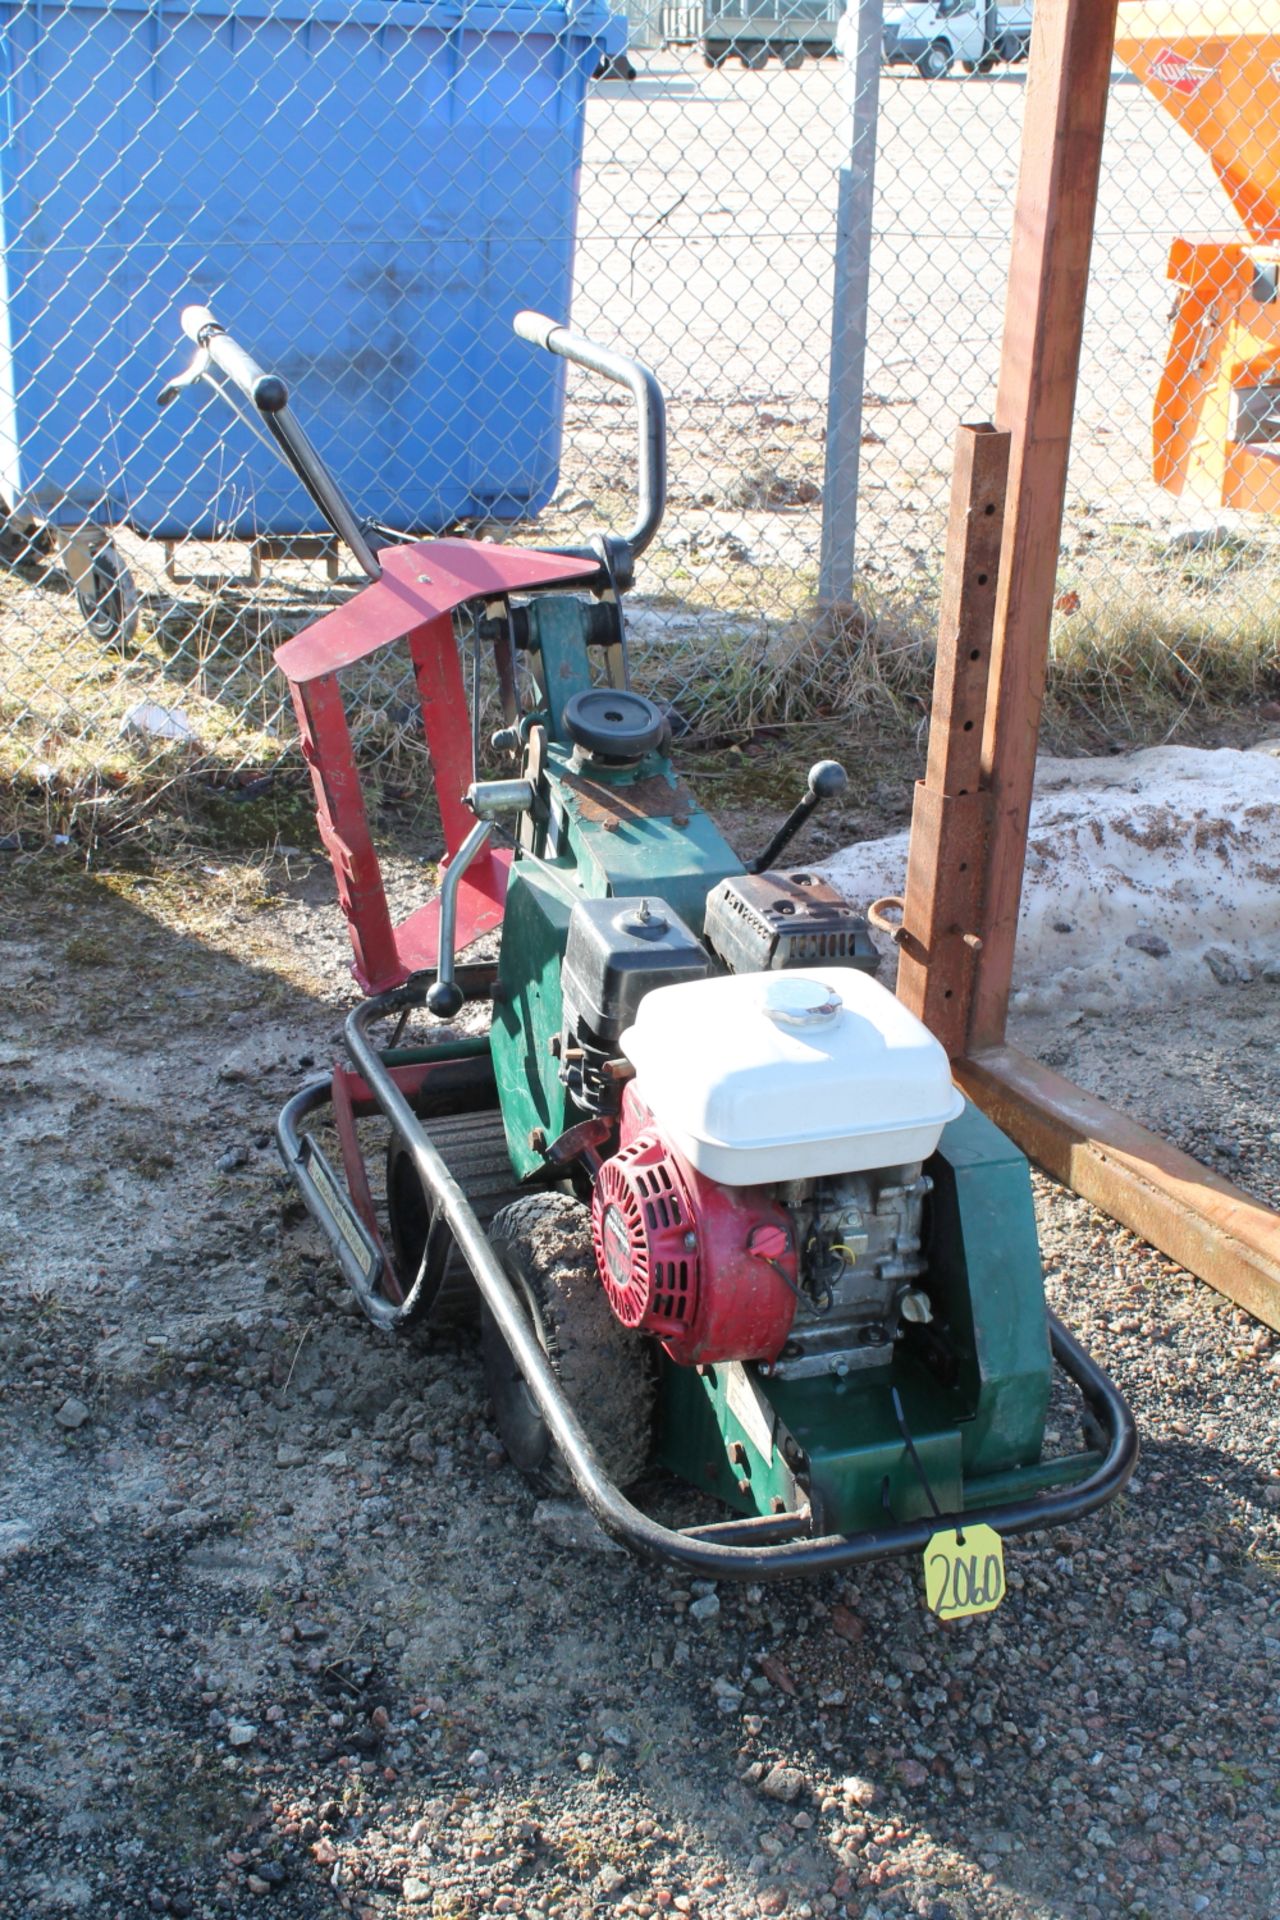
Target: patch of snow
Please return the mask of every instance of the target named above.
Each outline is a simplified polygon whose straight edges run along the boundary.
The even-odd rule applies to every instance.
[[[1015,964],[1013,1005],[1018,1011],[1037,1012],[1070,1006],[1097,1013],[1122,1005],[1173,1004],[1254,978],[1265,967],[1280,966],[1280,739],[1247,751],[1153,748],[1129,756],[1074,760],[1043,759],[1037,768]],[[902,833],[839,851],[821,869],[847,898],[860,905],[904,889],[908,836]]]

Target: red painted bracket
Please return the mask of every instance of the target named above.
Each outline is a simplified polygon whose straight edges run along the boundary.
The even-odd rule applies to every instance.
[[[289,683],[315,795],[319,830],[334,869],[340,906],[348,921],[355,956],[353,973],[365,993],[382,992],[437,961],[439,901],[431,900],[396,927],[392,923],[369,827],[338,677],[340,671],[398,642],[407,643],[412,661],[448,857],[456,853],[474,821],[463,803],[471,772],[471,732],[462,668],[453,634],[452,613],[464,604],[581,579],[596,572],[595,561],[479,542],[440,539],[382,549],[383,576],[278,648],[275,658]],[[510,856],[498,850],[476,859],[459,888],[457,931],[458,948],[501,923]]]

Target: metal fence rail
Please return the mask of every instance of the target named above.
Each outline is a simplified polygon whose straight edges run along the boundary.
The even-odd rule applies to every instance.
[[[628,44],[601,4],[479,6],[443,0],[207,0],[178,10],[130,0],[0,1],[7,115],[0,151],[0,476],[8,569],[0,578],[0,779],[67,797],[140,790],[187,764],[227,775],[272,764],[292,738],[270,647],[356,583],[297,488],[212,394],[156,410],[156,388],[183,363],[179,307],[200,300],[290,383],[299,412],[362,510],[399,532],[459,528],[551,543],[626,519],[631,453],[622,397],[575,371],[567,381],[508,330],[519,306],[543,307],[652,364],[669,395],[671,498],[665,527],[640,566],[631,622],[636,673],[696,729],[852,707],[924,684],[954,427],[992,408],[1024,96],[1017,8],[862,1],[842,24],[826,0],[731,0],[633,10]],[[1156,686],[1190,702],[1210,667],[1249,686],[1276,666],[1280,476],[1280,201],[1275,158],[1280,36],[1267,0],[1205,0],[1197,9],[1126,1],[1112,96],[1054,646],[1120,714]],[[368,687],[358,724],[370,753],[402,745],[408,706],[391,686]]]

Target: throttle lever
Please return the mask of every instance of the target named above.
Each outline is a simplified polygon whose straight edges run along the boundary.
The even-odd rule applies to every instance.
[[[807,780],[807,791],[779,828],[761,855],[751,864],[749,871],[755,875],[768,871],[781,853],[821,803],[844,793],[848,785],[848,776],[842,765],[832,760],[820,760],[810,769]]]
[[[160,390],[156,397],[156,404],[161,409],[166,408],[186,389],[205,377],[209,367],[211,358],[207,348],[200,345],[185,371],[172,377]]]

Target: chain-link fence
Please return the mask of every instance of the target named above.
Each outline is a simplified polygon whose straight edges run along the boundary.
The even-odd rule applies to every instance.
[[[1023,111],[1029,8],[983,0],[857,0],[843,23],[822,0],[707,0],[700,7],[637,5],[626,36],[602,3],[475,5],[446,0],[215,0],[169,7],[136,0],[0,1],[4,86],[0,472],[10,570],[0,582],[0,694],[9,780],[97,803],[195,763],[213,779],[271,765],[292,739],[270,648],[359,582],[268,445],[200,384],[157,409],[156,390],[185,364],[179,309],[200,301],[292,388],[298,412],[360,510],[393,534],[462,529],[553,544],[628,521],[634,467],[626,398],[516,341],[508,323],[521,305],[544,309],[652,364],[669,395],[671,504],[631,600],[633,671],[693,729],[809,716],[924,695],[954,427],[993,408]],[[1055,631],[1057,670],[1100,709],[1190,702],[1200,686],[1257,687],[1275,666],[1280,362],[1279,28],[1270,0],[1124,1],[1112,94]],[[360,729],[374,750],[402,738],[408,703],[382,686],[366,690]]]

